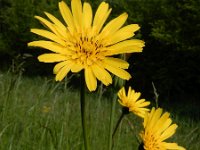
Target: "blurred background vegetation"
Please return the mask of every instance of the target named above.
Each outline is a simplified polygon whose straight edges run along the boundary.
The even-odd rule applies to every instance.
[[[145,41],[146,45],[143,52],[138,54],[132,54],[128,60],[130,64],[130,71],[133,77],[127,84],[142,92],[146,98],[153,99],[154,95],[152,84],[153,82],[159,95],[160,103],[177,102],[177,107],[190,104],[194,106],[199,106],[200,101],[200,66],[199,68],[200,60],[200,1],[198,0],[107,0],[111,7],[113,7],[110,19],[126,11],[129,15],[127,23],[135,23],[140,24],[141,28],[136,37]],[[26,46],[28,42],[38,39],[38,37],[30,33],[30,28],[38,28],[42,27],[34,17],[35,15],[44,16],[43,11],[49,12],[61,19],[57,5],[59,0],[0,0],[0,57],[1,71],[6,71],[12,66],[13,73],[22,73],[27,76],[47,75],[52,76],[52,65],[40,63],[37,61],[37,56],[44,51],[38,48],[31,49]],[[97,7],[102,0],[87,0],[93,5],[95,11]],[[194,112],[199,114],[199,107],[197,108]],[[66,1],[69,5],[69,0]]]

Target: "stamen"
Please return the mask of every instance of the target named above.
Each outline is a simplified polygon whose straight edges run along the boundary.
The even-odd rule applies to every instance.
[[[89,37],[85,35],[81,35],[77,34],[76,39],[74,43],[70,43],[74,45],[69,45],[68,48],[73,47],[76,52],[76,54],[72,55],[71,58],[77,60],[79,63],[80,64],[88,66],[92,65],[95,61],[104,59],[103,54],[101,54],[101,48],[104,47],[102,43],[101,43],[93,37]]]

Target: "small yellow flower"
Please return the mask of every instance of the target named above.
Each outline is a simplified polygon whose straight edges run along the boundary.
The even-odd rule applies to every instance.
[[[163,141],[165,140],[172,136],[175,132],[177,127],[179,127],[175,124],[172,124],[172,120],[170,118],[169,119],[170,113],[166,112],[163,114],[162,115],[163,110],[160,108],[159,108],[155,110],[155,108],[152,108],[151,112],[146,114],[144,118],[143,127],[144,125],[144,131],[141,132],[141,137],[143,141],[143,146],[145,150],[184,150],[186,149],[180,146],[179,147],[177,143],[169,143]]]
[[[119,100],[118,100],[121,105],[128,108],[130,112],[132,112],[137,115],[143,118],[144,117],[146,112],[150,110],[146,108],[143,108],[147,106],[151,104],[149,103],[151,102],[145,101],[145,99],[140,99],[138,98],[142,95],[141,94],[140,92],[136,92],[129,87],[127,96],[125,90],[125,89],[124,87],[120,89],[118,93]]]
[[[92,91],[96,90],[97,84],[97,79],[101,81],[104,85],[108,85],[112,83],[112,78],[108,71],[121,78],[127,80],[131,79],[131,75],[124,69],[128,69],[129,65],[126,61],[110,56],[125,53],[141,52],[144,46],[144,42],[136,39],[130,39],[135,35],[134,32],[141,28],[136,24],[132,24],[122,27],[126,21],[128,17],[127,13],[123,13],[116,18],[112,20],[104,27],[103,26],[111,12],[108,3],[102,2],[99,6],[93,18],[93,14],[92,9],[90,4],[86,2],[82,5],[81,0],[71,0],[71,10],[64,1],[59,2],[59,10],[66,24],[61,23],[59,20],[49,13],[45,12],[45,14],[50,21],[47,20],[39,16],[34,16],[49,30],[37,29],[31,29],[32,32],[50,40],[50,41],[43,40],[30,42],[27,46],[41,47],[52,52],[38,56],[39,61],[47,63],[57,63],[54,68],[53,71],[56,76],[56,81],[61,81],[70,72],[77,73],[84,69],[85,78],[86,84],[89,90]]]
[[[42,111],[44,113],[48,113],[51,109],[51,107],[47,106],[43,106]]]

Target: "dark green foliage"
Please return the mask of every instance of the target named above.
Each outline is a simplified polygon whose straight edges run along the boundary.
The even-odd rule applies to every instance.
[[[42,11],[49,11],[56,15],[58,14],[57,8],[58,2],[58,0],[57,1],[49,0],[43,0],[39,1],[35,0],[1,0],[0,3],[1,4],[0,15],[1,32],[0,37],[0,55],[3,59],[0,61],[5,62],[10,64],[10,60],[9,63],[5,56],[7,56],[11,59],[14,59],[20,55],[20,60],[25,59],[26,63],[23,65],[29,69],[31,66],[30,72],[31,74],[34,67],[36,72],[41,72],[38,68],[38,66],[41,70],[43,67],[39,67],[37,59],[35,58],[41,51],[34,49],[28,49],[27,44],[29,42],[35,39],[38,39],[38,37],[33,35],[34,34],[30,33],[30,28],[35,28],[42,27],[34,17],[36,15],[44,16]],[[30,56],[34,56],[33,60]],[[23,55],[25,54],[32,54],[30,55]]]
[[[195,50],[199,51],[199,45],[200,35],[199,37],[200,29],[200,13],[199,9],[200,1],[194,0],[185,0],[179,1],[167,0],[160,6],[161,10],[156,15],[160,17],[153,22],[152,23],[152,27],[153,25],[152,31],[150,35],[160,42],[165,43],[165,45],[173,45],[178,50],[191,50],[195,51]]]
[[[152,97],[153,93],[152,82],[154,82],[160,95],[160,99],[177,100],[187,99],[184,97],[187,95],[200,97],[197,89],[200,89],[200,68],[198,65],[200,62],[200,45],[198,41],[200,40],[200,17],[199,13],[200,13],[199,1],[195,0],[185,0],[181,1],[165,0],[153,0],[149,1],[141,0],[143,1],[136,0],[131,2],[135,5],[127,4],[126,9],[130,15],[131,22],[135,22],[141,25],[141,37],[147,43],[142,54],[133,54],[129,61],[132,64],[130,68],[133,78],[129,83],[143,92],[148,97]],[[136,10],[136,17],[134,15]]]

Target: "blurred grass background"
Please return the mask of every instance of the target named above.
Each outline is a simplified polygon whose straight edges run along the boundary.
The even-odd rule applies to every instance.
[[[60,83],[56,83],[51,79],[39,77],[31,78],[17,76],[13,85],[13,76],[9,73],[0,73],[0,149],[5,150],[79,150],[83,148],[83,144],[81,126],[81,121],[79,99],[79,92],[72,89]],[[89,92],[86,96],[88,113],[87,114],[91,148],[97,150],[107,150],[110,111],[112,101],[116,93],[114,92],[108,97],[97,94],[98,92],[91,95]],[[175,135],[170,140],[176,142],[190,150],[198,150],[200,146],[199,139],[199,132],[200,120],[194,120],[187,116],[179,114],[179,110],[171,108],[171,115],[175,124],[176,122],[179,126]],[[139,137],[138,134],[142,128],[142,120],[132,114],[130,114],[124,118],[119,129],[118,130],[114,139],[115,142],[114,147],[115,150],[127,149],[125,150],[137,150]],[[117,103],[115,114],[115,124],[120,115],[121,106]],[[11,84],[13,88],[9,88]]]
[[[28,48],[27,43],[34,40],[38,40],[40,38],[30,33],[30,28],[43,28],[40,24],[34,17],[35,15],[44,16],[43,11],[49,12],[62,20],[57,4],[61,0],[0,0],[0,78],[0,149],[5,150],[28,149],[80,149],[83,144],[81,140],[79,102],[77,90],[79,86],[78,75],[74,76],[70,74],[66,80],[60,83],[55,82],[52,74],[53,64],[47,64],[39,63],[37,59],[38,55],[46,51],[38,48]],[[133,77],[130,81],[126,82],[126,86],[131,86],[142,93],[144,98],[154,103],[155,95],[152,85],[153,82],[159,95],[158,99],[159,105],[168,111],[172,112],[173,118],[179,125],[178,132],[173,139],[190,150],[199,150],[200,133],[199,129],[200,115],[200,48],[200,1],[194,0],[106,0],[112,8],[112,13],[108,20],[112,19],[123,12],[127,12],[129,16],[126,24],[136,23],[140,25],[141,29],[136,33],[136,37],[145,41],[146,45],[143,52],[138,54],[133,54],[129,57],[128,61],[130,65],[129,71]],[[93,148],[98,148],[105,149],[107,140],[108,124],[110,110],[111,100],[119,87],[114,86],[110,86],[107,90],[103,86],[104,92],[88,94],[89,105],[87,106],[90,113],[90,122],[91,130],[96,132],[91,132],[91,143]],[[139,131],[138,126],[134,126],[136,129],[132,132],[132,121],[134,124],[134,119],[130,116],[129,120],[125,119],[116,138],[115,149],[134,149],[138,144],[135,139],[134,133]],[[102,0],[87,0],[92,4],[94,11]],[[116,109],[116,120],[118,113],[118,109]],[[69,0],[65,1],[70,4]]]

